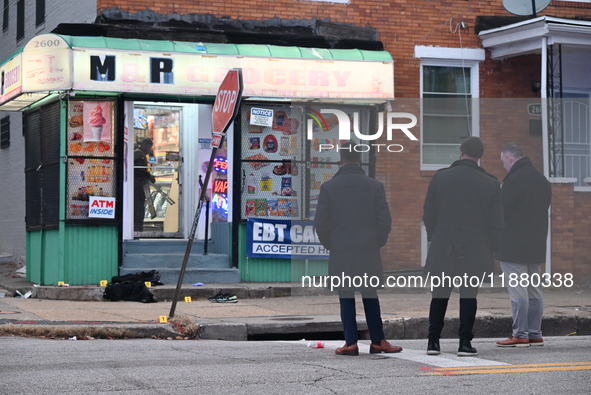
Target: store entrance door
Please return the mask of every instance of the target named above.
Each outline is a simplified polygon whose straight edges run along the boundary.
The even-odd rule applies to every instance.
[[[182,230],[180,202],[181,190],[180,176],[181,166],[181,135],[182,107],[168,106],[134,103],[134,132],[132,136],[134,145],[133,160],[134,221],[133,230],[134,238],[182,238]]]

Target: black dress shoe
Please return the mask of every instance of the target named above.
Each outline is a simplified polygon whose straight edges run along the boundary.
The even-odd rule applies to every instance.
[[[438,355],[441,353],[440,350],[440,346],[439,339],[429,338],[428,343],[427,351],[427,355]]]
[[[473,347],[471,345],[471,341],[466,339],[461,339],[460,342],[458,350],[457,356],[476,356],[477,354],[477,350]]]

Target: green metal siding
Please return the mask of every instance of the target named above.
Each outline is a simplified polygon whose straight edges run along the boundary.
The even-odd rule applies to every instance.
[[[65,282],[78,285],[97,284],[102,280],[106,280],[110,282],[112,277],[118,274],[118,232],[116,226],[65,226],[64,242],[65,278]]]
[[[63,267],[60,267],[59,250],[59,230],[40,230],[32,232],[26,232],[26,250],[27,264],[26,273],[28,281],[41,285],[57,285],[57,283],[63,275]]]
[[[110,281],[112,277],[118,274],[118,232],[116,226],[64,226],[62,230],[44,230],[32,232],[27,232],[27,280],[42,285],[57,285],[59,281],[72,285],[84,285],[97,284],[102,280]],[[59,241],[63,232],[63,243]]]
[[[305,275],[311,276],[328,275],[328,260],[283,259],[271,258],[250,258],[246,256],[246,224],[239,224],[239,238],[238,242],[239,250],[239,257],[238,267],[240,270],[241,281],[248,282],[288,282],[301,283],[301,277]]]

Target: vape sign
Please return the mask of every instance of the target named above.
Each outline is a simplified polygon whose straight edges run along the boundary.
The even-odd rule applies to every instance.
[[[359,122],[359,113],[354,111],[352,126],[350,116],[342,110],[332,109],[321,109],[320,112],[312,110],[314,114],[313,119],[307,119],[307,140],[313,140],[313,134],[314,122],[316,122],[321,129],[326,128],[327,123],[322,114],[333,114],[338,119],[338,140],[343,141],[349,141],[352,139],[351,130],[353,131],[354,136],[360,140],[373,141],[381,137],[384,132],[384,113],[382,112],[378,113],[378,128],[375,134],[369,135],[360,133]],[[419,141],[409,129],[413,128],[417,124],[417,120],[416,116],[410,113],[400,112],[388,112],[385,116],[387,120],[386,125],[386,136],[388,141],[393,141],[393,131],[402,131],[411,141]],[[366,152],[370,150],[371,146],[376,147],[379,152],[382,145],[390,152],[402,152],[403,146],[399,144],[356,144],[352,146],[354,151],[361,152]],[[320,151],[327,151],[335,148],[340,149],[333,144],[319,144]]]

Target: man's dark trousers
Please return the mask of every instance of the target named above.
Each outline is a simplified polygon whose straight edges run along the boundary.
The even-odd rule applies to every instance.
[[[381,316],[381,311],[379,301],[376,290],[365,290],[361,292],[367,325],[372,343],[379,344],[381,340],[385,338]],[[358,335],[356,317],[355,293],[351,291],[339,291],[339,297],[345,342],[348,344],[356,344],[358,341]]]

